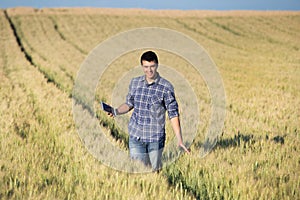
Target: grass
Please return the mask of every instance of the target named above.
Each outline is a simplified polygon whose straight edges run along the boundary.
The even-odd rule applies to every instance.
[[[88,9],[17,9],[1,10],[0,51],[0,108],[1,112],[0,125],[0,199],[7,199],[299,199],[299,133],[300,69],[299,51],[300,45],[299,25],[300,17],[299,12],[245,12],[244,16],[239,12],[207,12],[205,18],[205,12],[177,12],[132,11],[127,14],[122,10]],[[84,146],[77,134],[72,114],[71,90],[81,63],[90,51],[100,42],[122,31],[145,26],[154,26],[174,29],[188,35],[204,47],[215,62],[223,79],[226,95],[226,119],[222,133],[214,149],[203,159],[199,159],[199,153],[208,125],[211,111],[209,93],[201,76],[183,59],[164,51],[158,51],[161,63],[170,66],[188,80],[194,91],[199,104],[201,122],[198,129],[198,135],[191,147],[191,155],[181,155],[179,159],[164,168],[160,174],[131,174],[117,171],[106,166],[95,159]],[[104,99],[113,103],[112,92],[120,77],[124,76],[129,70],[138,65],[138,57],[142,51],[134,51],[120,57],[109,66],[99,81],[96,93],[96,100]],[[98,112],[99,122],[112,142],[126,150],[127,137],[111,119],[107,119],[102,113]],[[168,141],[172,139],[173,133],[168,125]]]

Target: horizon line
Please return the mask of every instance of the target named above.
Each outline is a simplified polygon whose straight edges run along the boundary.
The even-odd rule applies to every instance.
[[[79,9],[83,8],[96,9],[114,9],[133,10],[140,10],[159,11],[221,11],[219,12],[226,11],[252,11],[257,12],[255,11],[262,12],[268,12],[272,11],[279,12],[283,11],[284,12],[300,12],[300,8],[299,10],[289,9],[187,9],[167,8],[152,8],[132,7],[107,7],[87,6],[52,6],[44,7],[24,6],[14,6],[12,7],[8,7],[4,8],[0,7],[0,9],[5,10],[5,9],[24,8],[30,8],[42,10],[43,9]]]

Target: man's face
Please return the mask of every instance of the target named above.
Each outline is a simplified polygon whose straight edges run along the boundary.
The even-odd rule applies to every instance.
[[[153,61],[148,62],[150,61],[143,60],[142,63],[142,67],[144,72],[146,76],[147,81],[152,81],[156,78],[158,65]]]

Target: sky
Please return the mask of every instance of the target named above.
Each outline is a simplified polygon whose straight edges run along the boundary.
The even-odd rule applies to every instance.
[[[300,11],[300,0],[0,0],[0,8],[7,8],[23,6],[27,6],[36,8],[53,7],[92,7],[115,8],[132,8],[157,9],[168,9],[191,10],[295,10]]]

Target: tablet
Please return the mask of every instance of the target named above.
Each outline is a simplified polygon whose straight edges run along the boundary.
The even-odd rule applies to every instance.
[[[114,115],[115,117],[116,115],[115,109],[111,106],[103,102],[100,102],[102,109],[103,110]]]

